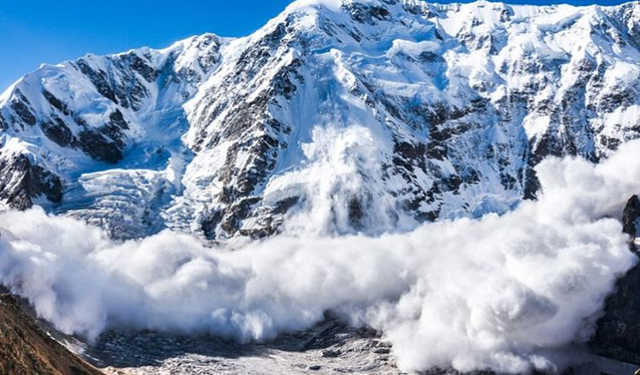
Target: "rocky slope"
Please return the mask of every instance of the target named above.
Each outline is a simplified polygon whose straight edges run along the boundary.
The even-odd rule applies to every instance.
[[[412,228],[422,221],[504,212],[538,191],[532,167],[547,155],[580,155],[595,161],[609,155],[621,143],[640,136],[640,4],[633,2],[614,7],[520,6],[484,2],[444,5],[428,4],[419,0],[299,0],[250,37],[229,40],[209,34],[190,38],[163,50],[141,49],[104,57],[90,55],[54,66],[45,66],[20,80],[0,96],[0,199],[5,207],[25,208],[38,203],[52,212],[80,217],[107,228],[118,238],[140,237],[167,228],[198,233],[209,239],[223,240],[235,236],[261,237],[283,230],[303,229],[325,233],[374,233]],[[319,218],[312,211],[320,205],[327,214]]]
[[[264,343],[257,342],[241,344],[206,335],[187,336],[149,331],[108,331],[91,345],[79,343],[84,357],[100,368],[96,369],[55,341],[51,335],[64,336],[50,327],[43,327],[43,322],[34,320],[18,299],[8,293],[0,294],[0,374],[85,375],[111,374],[116,375],[139,375],[165,373],[194,375],[199,374],[311,374],[366,373],[403,374],[396,366],[391,345],[380,337],[378,332],[365,328],[354,328],[335,316],[327,315],[325,320],[307,331],[281,335],[278,339]],[[628,344],[619,345],[619,340],[632,339],[632,335],[611,335],[609,322],[600,327],[599,334],[593,345],[595,350],[617,359],[638,362],[626,349]],[[564,371],[563,375],[629,374],[636,370],[635,366],[599,357],[592,357],[581,367]],[[634,320],[619,313],[628,303],[628,290],[616,294],[618,312],[608,311],[607,317],[617,316],[617,324],[633,324]],[[424,374],[435,375],[462,375],[454,370],[432,369]],[[478,371],[464,375],[495,375],[489,371]],[[628,276],[622,284],[626,285],[637,276]]]
[[[608,299],[603,317],[599,320],[597,330],[591,344],[594,350],[608,357],[614,358],[632,363],[640,363],[640,325],[637,319],[637,312],[640,308],[640,297],[637,291],[637,287],[640,283],[640,265],[637,265],[618,281],[615,292]],[[625,232],[630,235],[630,250],[637,253],[638,245],[636,237],[640,229],[640,202],[637,195],[633,195],[628,201],[625,207],[622,220]]]
[[[16,298],[8,294],[0,294],[0,374],[23,375],[98,375],[102,373],[88,365],[71,353],[40,329],[36,321],[25,313]]]
[[[296,374],[377,373],[398,375],[402,373],[398,370],[392,357],[390,344],[383,341],[375,331],[350,327],[334,317],[328,317],[327,320],[306,331],[283,335],[276,340],[266,343],[244,343],[228,342],[212,336],[185,336],[148,332],[118,332],[112,331],[102,335],[98,343],[91,348],[91,356],[99,359],[102,366],[108,365],[105,372],[138,375],[164,373],[191,375],[208,374]]]

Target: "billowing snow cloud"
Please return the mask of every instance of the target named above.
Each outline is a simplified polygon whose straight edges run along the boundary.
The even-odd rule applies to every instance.
[[[326,309],[341,313],[355,324],[367,324],[384,332],[402,369],[411,370],[450,365],[460,370],[489,368],[512,373],[554,368],[559,353],[572,343],[585,341],[593,331],[593,323],[616,279],[632,266],[636,258],[627,250],[627,240],[618,221],[625,201],[640,190],[640,142],[629,142],[612,158],[597,166],[579,159],[547,159],[537,169],[544,190],[538,202],[524,202],[510,214],[422,225],[411,232],[370,237],[355,235],[331,237],[319,231],[307,232],[299,226],[291,226],[287,234],[235,248],[208,248],[192,236],[166,232],[139,241],[113,242],[100,230],[73,219],[48,216],[40,209],[0,214],[0,282],[31,301],[39,314],[65,332],[94,337],[110,326],[213,333],[243,340],[271,338],[281,332],[306,328],[321,320]],[[310,197],[312,210],[340,210],[349,208],[339,202],[343,190],[332,188]],[[326,163],[345,163],[345,159],[319,149],[308,149],[309,154],[321,153]],[[348,136],[331,137],[343,143],[355,139]],[[316,165],[323,174],[333,170]],[[355,137],[369,143],[366,134]],[[323,220],[322,212],[314,212],[313,216]]]

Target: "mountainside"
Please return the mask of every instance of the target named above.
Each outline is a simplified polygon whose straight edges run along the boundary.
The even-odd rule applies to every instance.
[[[524,198],[534,198],[539,187],[532,168],[547,155],[581,155],[594,162],[607,157],[623,142],[640,137],[640,3],[634,2],[614,7],[520,6],[484,2],[444,5],[428,4],[419,0],[299,0],[251,36],[232,40],[209,34],[190,38],[161,51],[145,48],[103,57],[90,55],[54,66],[46,65],[15,83],[0,98],[0,206],[24,209],[38,203],[51,212],[79,217],[109,229],[116,238],[140,237],[169,228],[221,240],[235,236],[263,237],[282,230],[304,230],[319,234],[376,233],[410,229],[425,221],[508,211]]]
[[[84,362],[68,351],[61,345],[52,339],[49,335],[39,328],[37,323],[23,311],[22,307],[15,297],[0,290],[0,340],[0,373],[15,375],[98,375],[102,373]]]

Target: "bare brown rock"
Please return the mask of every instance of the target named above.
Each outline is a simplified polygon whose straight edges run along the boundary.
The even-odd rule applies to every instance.
[[[98,375],[103,373],[84,362],[46,334],[38,325],[36,321],[24,312],[20,303],[13,295],[0,293],[0,375]]]

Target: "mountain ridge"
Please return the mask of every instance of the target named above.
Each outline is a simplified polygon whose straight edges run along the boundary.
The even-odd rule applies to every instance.
[[[199,233],[205,238],[222,240],[238,236],[264,237],[286,229],[318,206],[325,218],[304,230],[328,233],[377,233],[410,229],[424,221],[507,212],[525,198],[534,198],[537,186],[533,167],[546,156],[580,155],[594,162],[611,154],[622,142],[637,138],[640,133],[637,81],[640,10],[638,1],[610,7],[521,6],[484,2],[440,5],[414,0],[364,1],[297,1],[251,36],[225,39],[212,34],[192,37],[160,50],[143,48],[104,57],[88,55],[77,60],[43,68],[26,76],[0,96],[1,182],[0,197],[8,207],[24,208],[41,203],[51,212],[72,215],[109,229],[116,238],[142,237],[166,228]],[[311,176],[342,171],[333,184]]]

